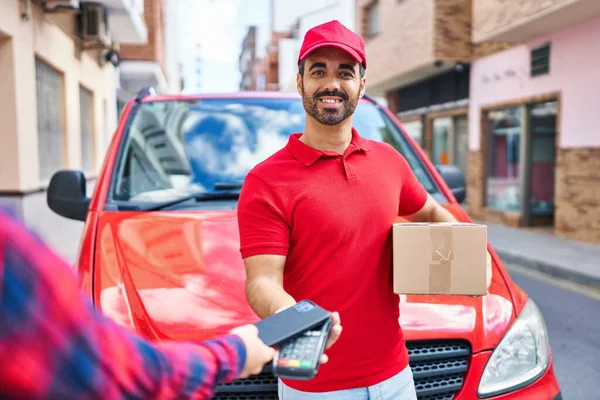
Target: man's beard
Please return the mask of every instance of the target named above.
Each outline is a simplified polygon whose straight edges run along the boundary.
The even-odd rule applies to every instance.
[[[356,108],[358,101],[358,94],[354,97],[350,98],[344,93],[340,91],[324,91],[318,92],[311,97],[305,94],[303,83],[302,85],[302,95],[304,108],[308,114],[320,123],[324,125],[336,125],[342,122],[352,114]],[[322,97],[338,97],[343,100],[343,105],[341,109],[327,109],[319,110],[319,99]]]

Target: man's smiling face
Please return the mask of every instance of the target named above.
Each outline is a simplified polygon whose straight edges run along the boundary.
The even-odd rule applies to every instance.
[[[347,53],[341,49],[329,47],[324,47],[314,51],[304,59],[304,65],[297,77],[298,92],[302,97],[305,110],[313,118],[320,123],[326,125],[337,125],[353,114],[359,100],[364,94],[366,78],[361,76],[358,62]]]

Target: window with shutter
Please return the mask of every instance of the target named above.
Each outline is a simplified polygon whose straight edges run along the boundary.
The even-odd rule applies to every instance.
[[[53,173],[64,166],[65,141],[64,136],[63,105],[63,78],[62,74],[41,60],[36,58],[35,62],[38,141],[39,157],[39,175],[42,182],[48,181],[51,177]]]
[[[80,86],[80,129],[81,135],[80,139],[81,143],[81,157],[82,163],[81,165],[82,169],[85,173],[89,173],[93,172],[94,166],[94,156],[93,151],[94,147],[93,142],[93,97],[92,92],[85,88]]]

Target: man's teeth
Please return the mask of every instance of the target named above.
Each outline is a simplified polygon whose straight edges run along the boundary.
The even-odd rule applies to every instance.
[[[341,102],[341,99],[321,99],[321,101],[323,101],[325,103],[329,104],[333,104]]]

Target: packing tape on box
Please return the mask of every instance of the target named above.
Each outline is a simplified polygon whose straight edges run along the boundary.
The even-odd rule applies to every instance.
[[[452,262],[454,258],[453,243],[453,230],[452,226],[444,225],[430,225],[430,231],[432,254],[432,263],[429,267],[429,289],[431,293],[437,293],[442,294],[447,293],[451,293],[452,285]]]

